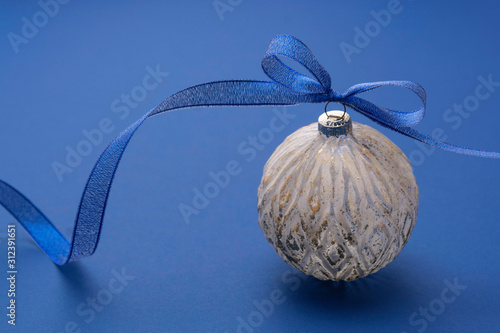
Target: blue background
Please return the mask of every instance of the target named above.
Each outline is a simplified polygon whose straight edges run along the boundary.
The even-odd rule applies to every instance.
[[[250,162],[236,148],[268,125],[274,114],[271,108],[199,108],[165,114],[148,120],[134,137],[120,165],[110,197],[99,249],[91,258],[57,268],[18,225],[17,230],[17,327],[6,324],[7,280],[0,279],[0,332],[64,332],[68,322],[84,332],[235,332],[241,322],[254,322],[256,332],[500,332],[500,296],[498,274],[500,270],[499,161],[463,156],[418,145],[415,141],[381,128],[359,114],[351,113],[354,120],[376,127],[397,144],[411,158],[420,190],[420,207],[417,224],[407,246],[393,263],[372,276],[350,283],[323,282],[303,276],[280,259],[266,241],[257,223],[256,192],[265,162],[282,140],[296,129],[316,121],[323,105],[301,105],[285,109],[296,117]],[[266,79],[259,64],[273,35],[285,33],[303,39],[332,76],[333,88],[341,91],[359,82],[399,79],[422,83],[428,94],[428,114],[417,129],[430,134],[438,127],[451,143],[488,150],[499,150],[500,91],[495,91],[469,115],[446,120],[446,110],[474,95],[479,75],[500,82],[498,3],[491,1],[401,1],[401,10],[347,61],[339,45],[343,42],[355,46],[355,26],[362,30],[375,19],[369,12],[387,9],[388,1],[233,1],[220,18],[211,1],[147,1],[69,2],[15,52],[7,34],[22,35],[23,16],[33,23],[33,15],[42,10],[36,1],[3,1],[0,16],[0,176],[30,198],[69,237],[81,191],[95,160],[113,136],[176,91],[202,82],[224,79]],[[182,203],[192,205],[193,191],[210,181],[209,173],[223,170],[229,160],[237,160],[242,171],[186,225],[178,207]],[[85,138],[81,131],[95,129],[103,118],[109,118],[115,128],[60,182],[51,167],[54,160],[64,164],[67,146],[74,148]],[[123,119],[111,108],[112,101],[142,85],[148,67],[170,73]],[[385,89],[366,96],[383,105],[408,110],[418,106],[418,99],[401,89]],[[15,221],[5,210],[0,210],[0,276],[7,276],[6,225]],[[112,295],[112,300],[91,318],[76,311],[90,297]],[[114,274],[123,270],[132,278],[119,294],[106,292]],[[450,304],[439,301],[448,282],[467,286]],[[258,315],[254,302],[266,304],[276,289],[283,294],[268,316]],[[430,306],[437,312],[427,319],[417,312]]]

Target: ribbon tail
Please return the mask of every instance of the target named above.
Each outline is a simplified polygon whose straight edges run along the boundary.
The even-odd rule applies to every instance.
[[[411,127],[400,127],[394,128],[384,125],[385,126],[390,128],[395,131],[417,140],[430,145],[452,152],[471,156],[489,158],[500,159],[500,152],[494,152],[475,149],[468,148],[455,145],[444,142],[433,138],[429,136],[419,132]]]
[[[153,110],[151,116],[168,111],[184,108],[193,107],[228,106],[262,106],[295,105],[310,102],[324,102],[325,98],[319,94],[311,94],[299,93],[281,84],[274,82],[264,81],[232,80],[230,81],[218,81],[206,83],[190,87],[180,91],[170,97]]]
[[[375,122],[385,127],[414,139],[441,149],[460,154],[480,157],[500,159],[500,152],[491,152],[463,147],[451,144],[435,139],[416,130],[412,127],[406,125],[420,122],[421,119],[409,117],[401,117],[404,113],[379,107],[372,103],[359,97],[350,96],[345,98],[341,101],[346,105],[371,119]],[[418,115],[423,108],[413,112]],[[425,101],[423,100],[425,106]]]
[[[66,262],[70,252],[71,244],[32,202],[14,188],[0,179],[0,204],[6,208],[14,217],[25,228],[35,241],[40,248],[57,264],[61,265]]]
[[[6,208],[16,220],[20,222],[41,248],[56,264],[61,265],[92,255],[96,250],[101,231],[108,198],[116,171],[122,156],[130,140],[138,129],[147,118],[161,113],[178,109],[205,106],[231,106],[292,105],[307,102],[316,102],[323,101],[317,95],[296,93],[281,84],[264,81],[218,81],[194,86],[181,91],[173,95],[120,133],[106,148],[100,156],[90,174],[82,194],[74,226],[72,242],[69,242],[33,203],[13,187],[0,180],[0,204]]]

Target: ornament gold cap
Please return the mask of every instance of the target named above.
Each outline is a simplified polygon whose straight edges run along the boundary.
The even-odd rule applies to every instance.
[[[320,132],[328,137],[332,136],[337,137],[342,135],[346,135],[352,133],[352,122],[349,114],[344,111],[334,110],[321,114],[318,119],[318,128],[319,132]]]

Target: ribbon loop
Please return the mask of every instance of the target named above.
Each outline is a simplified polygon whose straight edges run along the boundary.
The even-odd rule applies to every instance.
[[[265,55],[262,62],[263,71],[274,81],[282,84],[289,88],[301,93],[312,93],[320,94],[329,92],[331,84],[331,80],[330,76],[306,45],[294,37],[285,35],[279,35],[273,38]],[[279,55],[287,57],[297,62],[304,67],[316,78],[312,79],[305,75],[299,73],[286,65],[277,57]]]
[[[419,123],[425,116],[426,98],[425,90],[419,84],[409,81],[381,81],[377,82],[365,83],[355,85],[351,87],[342,94],[341,101],[355,110],[362,113],[375,121],[384,123],[385,125],[393,127],[400,127],[413,126]],[[366,100],[355,96],[361,93],[385,86],[391,86],[402,87],[410,90],[418,96],[422,103],[422,107],[416,110],[409,112],[403,112],[380,107]]]
[[[120,160],[130,140],[145,120],[160,113],[186,108],[206,106],[294,105],[304,103],[339,102],[363,114],[383,126],[422,142],[453,152],[481,157],[500,158],[500,153],[464,148],[439,141],[420,133],[411,127],[419,123],[425,115],[426,99],[425,90],[419,85],[410,81],[387,81],[357,84],[353,86],[341,94],[331,89],[331,78],[306,45],[294,37],[280,34],[272,40],[262,62],[262,68],[272,81],[235,80],[210,82],[187,88],[171,96],[119,134],[106,148],[97,161],[89,176],[81,198],[75,223],[72,241],[68,241],[64,237],[35,205],[13,187],[0,180],[0,202],[25,228],[39,246],[55,263],[60,265],[92,255],[96,249],[99,239],[108,197]],[[422,107],[412,112],[403,112],[380,107],[356,95],[384,86],[404,87],[415,93],[422,100]],[[281,62],[277,56],[285,56],[297,62],[304,67],[312,74],[312,78],[297,72]]]

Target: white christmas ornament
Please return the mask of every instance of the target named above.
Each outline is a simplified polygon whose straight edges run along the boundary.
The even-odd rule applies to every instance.
[[[418,210],[418,189],[410,162],[401,150],[385,136],[371,127],[353,122],[345,111],[331,111],[319,117],[318,122],[302,128],[291,134],[274,152],[264,167],[263,177],[258,190],[259,224],[268,241],[282,259],[306,274],[322,280],[354,280],[375,272],[394,260],[408,241],[415,224]]]

